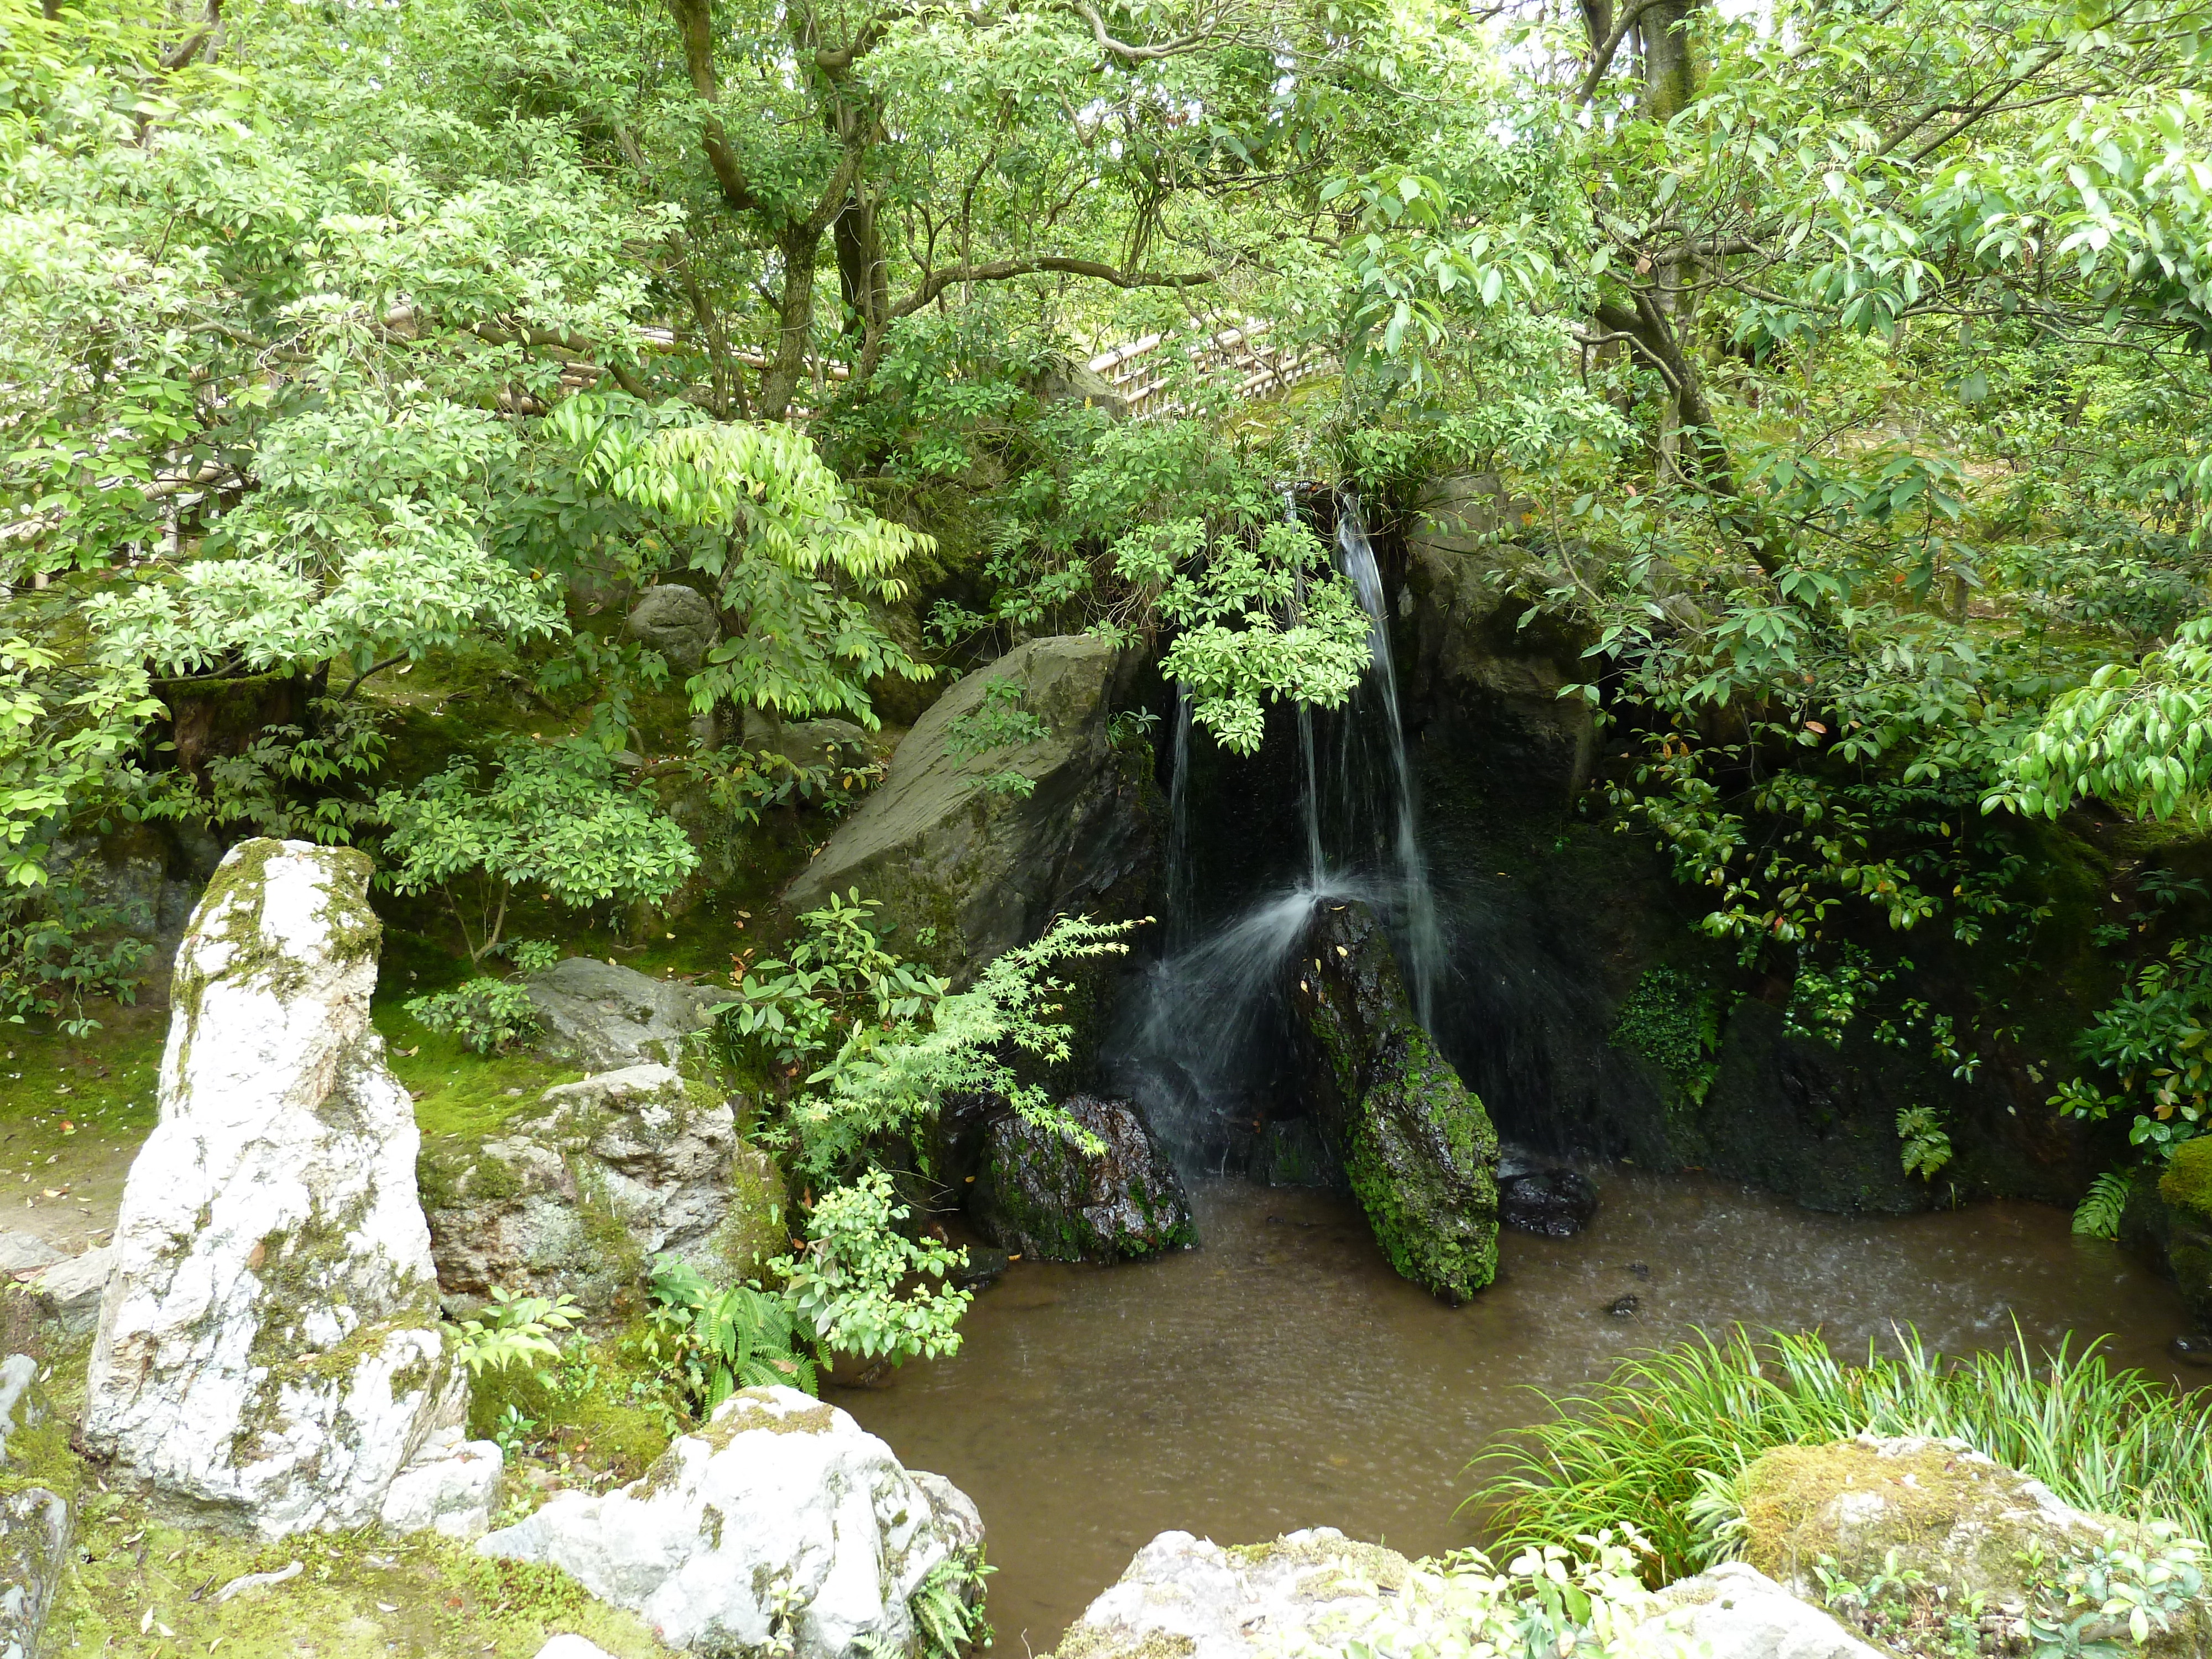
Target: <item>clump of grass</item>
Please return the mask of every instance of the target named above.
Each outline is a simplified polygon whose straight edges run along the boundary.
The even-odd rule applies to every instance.
[[[2039,1358],[2016,1330],[2014,1346],[1954,1362],[1926,1349],[1911,1330],[1899,1333],[1902,1353],[1851,1364],[1837,1357],[1817,1334],[1752,1335],[1740,1328],[1723,1342],[1707,1336],[1624,1361],[1594,1394],[1552,1401],[1557,1419],[1507,1438],[1476,1461],[1493,1473],[1468,1501],[1508,1546],[1561,1540],[1628,1521],[1656,1546],[1658,1583],[1700,1571],[1721,1557],[1725,1547],[1694,1518],[1692,1502],[1713,1476],[1729,1480],[1770,1447],[1830,1442],[1863,1434],[1956,1437],[1998,1462],[2034,1476],[2075,1506],[2128,1519],[2170,1519],[2194,1538],[2212,1537],[2212,1391],[2180,1395],[2137,1370],[2112,1369],[2094,1344],[2076,1353],[2068,1342]]]

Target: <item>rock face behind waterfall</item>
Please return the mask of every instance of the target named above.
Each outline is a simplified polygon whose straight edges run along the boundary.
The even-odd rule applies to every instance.
[[[1101,1152],[1092,1157],[1051,1130],[1038,1128],[1007,1110],[986,1131],[986,1160],[969,1200],[971,1213],[988,1237],[1005,1250],[1047,1260],[1109,1262],[1151,1256],[1197,1243],[1187,1196],[1171,1158],[1152,1135],[1140,1111],[1129,1101],[1079,1095],[1063,1103],[1077,1123],[1103,1143]]]
[[[920,937],[900,939],[903,948],[963,977],[1008,948],[1036,939],[1057,912],[1142,915],[1155,838],[1147,802],[1152,787],[1142,750],[1117,747],[1108,727],[1125,654],[1095,637],[1073,636],[1034,640],[963,679],[928,708],[894,753],[887,777],[787,890],[786,908],[802,912],[854,888]],[[1009,682],[1020,687],[1019,710],[1048,726],[1048,735],[1020,744],[963,754],[962,735],[979,729],[958,725],[983,711],[991,686]],[[1006,772],[1030,781],[1030,793],[989,787]]]
[[[1462,1299],[1492,1283],[1497,1266],[1498,1140],[1480,1102],[1467,1090],[1414,1020],[1388,939],[1370,911],[1361,902],[1328,902],[1316,908],[1304,948],[1291,965],[1291,999],[1305,1109],[1337,1153],[1384,1251],[1401,1274],[1449,1299]]]
[[[160,1089],[160,1121],[131,1166],[88,1379],[85,1440],[165,1507],[278,1537],[303,1528],[352,1527],[378,1519],[392,1483],[419,1452],[449,1441],[465,1407],[466,1384],[441,1338],[428,1234],[415,1185],[418,1135],[408,1093],[386,1068],[369,1012],[381,929],[365,900],[370,860],[358,851],[256,839],[232,849],[210,884],[179,948]]]

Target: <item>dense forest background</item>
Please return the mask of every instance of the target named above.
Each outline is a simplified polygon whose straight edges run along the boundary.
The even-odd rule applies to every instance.
[[[696,785],[730,824],[798,823],[880,774],[866,753],[794,761],[763,733],[817,714],[902,726],[952,673],[1031,635],[1090,631],[1147,646],[1224,750],[1258,748],[1271,705],[1342,703],[1367,661],[1366,617],[1286,489],[1356,490],[1379,526],[1414,520],[1439,478],[1482,477],[1506,501],[1486,568],[1524,625],[1572,637],[1601,758],[1576,811],[1663,847],[1715,946],[1812,1039],[1866,1031],[1967,1079],[2019,1046],[2018,976],[2042,951],[2053,819],[2129,824],[2099,951],[2109,999],[2049,1082],[2056,1109],[2109,1127],[2112,1163],[2081,1222],[2110,1234],[2130,1178],[2209,1126],[2212,953],[2191,841],[2212,769],[2212,629],[2204,587],[2212,326],[2205,11],[2187,1],[1796,0],[1726,10],[1686,0],[1457,7],[1429,1],[893,3],[227,0],[200,11],[5,0],[0,27],[0,1006],[28,1028],[84,1033],[143,975],[149,930],[94,880],[88,849],[150,827],[189,852],[261,834],[363,843],[466,971],[445,1026],[496,1047],[507,971],[586,927],[637,943],[702,855],[662,807]],[[750,1037],[817,1021],[780,1066],[921,1029],[944,986],[838,928],[752,989]],[[828,1147],[950,1085],[1026,1014],[1009,978],[961,1047],[823,1083]],[[621,597],[655,582],[697,592],[720,641],[689,661],[623,630]],[[1270,351],[1325,370],[1259,398],[1202,343],[1264,324]],[[1170,378],[1139,420],[1087,364],[1096,352],[1155,335]],[[1942,1100],[1900,1103],[1900,1156],[1924,1180],[1952,1155]],[[1939,1000],[1911,968],[1931,939],[1994,964]],[[994,705],[966,739],[978,754],[1020,738],[1022,712]]]

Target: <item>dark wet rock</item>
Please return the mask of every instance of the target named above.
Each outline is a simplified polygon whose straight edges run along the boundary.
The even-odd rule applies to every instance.
[[[2191,1365],[2212,1367],[2212,1338],[2198,1334],[2186,1334],[2174,1338],[2169,1345],[2169,1352],[2175,1359]]]
[[[1009,1268],[1012,1260],[1007,1253],[988,1246],[971,1244],[964,1248],[965,1265],[952,1273],[952,1281],[957,1287],[971,1290],[984,1289],[995,1283]]]
[[[1260,1129],[1249,1166],[1249,1178],[1260,1184],[1277,1188],[1314,1188],[1337,1190],[1347,1189],[1348,1181],[1342,1164],[1322,1132],[1310,1118],[1271,1121]]]
[[[1110,1262],[1155,1255],[1196,1243],[1187,1196],[1173,1163],[1132,1102],[1077,1095],[1063,1103],[1073,1120],[1105,1144],[1103,1153],[1091,1157],[1053,1131],[1037,1128],[1008,1110],[988,1127],[985,1166],[970,1192],[970,1212],[978,1228],[1006,1251],[1042,1259]]]
[[[1337,1152],[1379,1242],[1399,1273],[1444,1297],[1461,1300],[1491,1283],[1496,1273],[1498,1201],[1495,1175],[1499,1146],[1486,1114],[1416,1023],[1386,936],[1365,905],[1349,901],[1320,906],[1290,975],[1295,1044],[1307,1113]]]
[[[1648,1280],[1650,1277],[1651,1271],[1647,1264],[1638,1261],[1629,1263],[1628,1271],[1641,1279]]]
[[[655,979],[629,969],[588,957],[571,957],[525,981],[543,1029],[537,1046],[551,1058],[570,1060],[593,1072],[615,1071],[641,1064],[677,1065],[691,1035],[708,1024],[706,1010],[728,1000],[727,991]]]
[[[686,675],[697,672],[708,651],[720,640],[720,629],[713,601],[696,590],[678,584],[662,584],[646,588],[639,596],[625,625],[632,637],[664,655],[673,668]]]
[[[1589,1178],[1571,1169],[1525,1171],[1509,1178],[1501,1173],[1498,1182],[1498,1214],[1501,1223],[1522,1231],[1553,1237],[1571,1237],[1583,1230],[1594,1218],[1598,1206],[1598,1192]]]
[[[1149,802],[1157,796],[1143,745],[1116,745],[1108,728],[1118,687],[1134,659],[1094,636],[1034,640],[961,680],[926,711],[893,754],[887,776],[786,890],[785,908],[803,913],[853,889],[883,902],[884,915],[899,919],[896,947],[963,980],[1006,949],[1036,939],[1055,915],[1087,912],[1095,916],[1144,915],[1155,839]],[[956,752],[954,722],[978,714],[991,685],[1011,681],[1020,687],[1019,710],[1045,724],[1048,733],[1029,742],[968,756]],[[1029,794],[988,787],[1008,771],[1030,781]]]
[[[1640,1297],[1632,1291],[1620,1297],[1608,1305],[1606,1310],[1611,1316],[1620,1317],[1630,1317],[1638,1314],[1641,1308]]]

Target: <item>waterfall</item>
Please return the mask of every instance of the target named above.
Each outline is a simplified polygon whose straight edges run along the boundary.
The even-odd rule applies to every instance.
[[[1340,505],[1336,536],[1341,568],[1352,581],[1370,620],[1370,664],[1367,684],[1381,704],[1389,749],[1393,803],[1391,855],[1395,863],[1395,944],[1417,1017],[1425,1028],[1433,1030],[1435,994],[1443,964],[1443,942],[1431,884],[1419,836],[1419,801],[1406,746],[1380,569],[1355,496],[1346,494]],[[1353,720],[1343,722],[1347,737],[1359,724]]]
[[[1303,938],[1315,903],[1356,897],[1373,906],[1389,933],[1417,1018],[1430,1026],[1445,958],[1443,938],[1419,832],[1418,799],[1406,744],[1381,570],[1354,497],[1340,501],[1335,558],[1369,617],[1370,667],[1361,685],[1340,710],[1297,709],[1304,868],[1289,888],[1262,895],[1219,927],[1197,933],[1190,865],[1190,695],[1178,684],[1170,795],[1167,955],[1146,974],[1109,1060],[1117,1089],[1139,1101],[1186,1163],[1211,1169],[1228,1158],[1238,1128],[1267,1117],[1273,1066],[1283,1048],[1282,969]]]
[[[1182,945],[1194,923],[1190,881],[1188,809],[1188,754],[1192,716],[1192,699],[1188,687],[1178,679],[1176,685],[1175,725],[1171,752],[1171,777],[1170,791],[1170,832],[1166,859],[1167,933],[1170,947]]]

